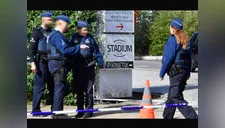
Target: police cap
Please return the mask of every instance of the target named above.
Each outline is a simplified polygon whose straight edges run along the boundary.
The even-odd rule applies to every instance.
[[[182,30],[183,28],[183,24],[181,19],[177,18],[173,18],[172,23],[171,21],[171,26],[172,26],[178,29],[178,30]]]
[[[70,23],[71,21],[71,20],[68,16],[64,15],[60,15],[56,17],[56,21],[59,20],[65,21],[66,23]]]
[[[78,20],[78,25],[76,26],[81,27],[87,28],[88,27],[88,23],[89,22],[80,20],[79,22]]]
[[[52,17],[53,16],[52,12],[48,11],[45,11],[47,12],[43,12],[41,15],[41,18],[46,17]]]

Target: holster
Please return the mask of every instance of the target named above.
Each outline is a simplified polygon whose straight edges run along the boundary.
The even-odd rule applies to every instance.
[[[67,70],[66,72],[65,68],[61,68],[59,69],[54,73],[54,77],[56,80],[63,81],[65,82],[67,78]]]
[[[167,73],[168,73],[168,75],[172,77],[177,75],[183,72],[183,71],[178,65],[174,64],[173,64],[170,69]]]
[[[95,65],[97,61],[95,60],[91,61],[90,63],[88,63],[87,67],[90,67],[95,66]]]
[[[93,57],[88,57],[90,58],[86,58],[85,57],[84,62],[86,66],[86,67],[90,67],[95,66],[96,61],[97,62]]]
[[[35,58],[36,58],[36,62],[48,63],[46,62],[48,62],[47,55],[45,55],[37,54]]]
[[[67,74],[68,72],[67,67],[67,63],[68,63],[67,59],[63,59],[61,62],[61,68],[58,69],[54,74],[54,78],[60,81],[66,81],[67,79]]]

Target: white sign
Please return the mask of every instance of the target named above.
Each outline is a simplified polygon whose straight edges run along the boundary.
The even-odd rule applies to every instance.
[[[134,33],[134,11],[104,11],[105,19],[105,28],[104,32],[125,32]]]
[[[98,85],[94,87],[98,88],[97,90],[97,99],[106,99],[119,98],[132,97],[132,70],[127,70],[127,69],[125,70],[105,70],[100,72],[99,77],[99,85]]]
[[[134,61],[134,35],[114,34],[107,34],[106,37],[106,43],[105,56],[106,61]]]

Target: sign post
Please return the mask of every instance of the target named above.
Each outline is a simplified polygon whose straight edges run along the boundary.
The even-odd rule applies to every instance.
[[[102,23],[99,24],[100,29],[100,33],[99,35],[102,40],[103,46],[101,49],[104,53],[105,67],[107,69],[99,73],[99,82],[97,85],[97,99],[106,99],[132,97],[132,70],[134,67],[134,11],[129,11],[101,11],[101,17]]]

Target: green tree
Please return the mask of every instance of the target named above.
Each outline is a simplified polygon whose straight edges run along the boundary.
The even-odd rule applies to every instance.
[[[151,15],[150,11],[140,11],[138,15],[138,20],[136,25],[135,36],[135,54],[138,55],[148,55],[150,45],[150,41],[148,37],[150,30],[149,32],[150,26]]]
[[[194,32],[198,31],[198,11],[158,11],[153,14],[154,15],[156,15],[153,20],[151,25],[150,34],[149,36],[151,43],[149,54],[152,55],[162,55],[165,42],[167,41],[169,34],[170,36],[169,29],[169,25],[173,18],[178,17],[176,18],[181,18],[183,21],[184,27],[183,27],[185,31],[188,35],[190,37]]]

